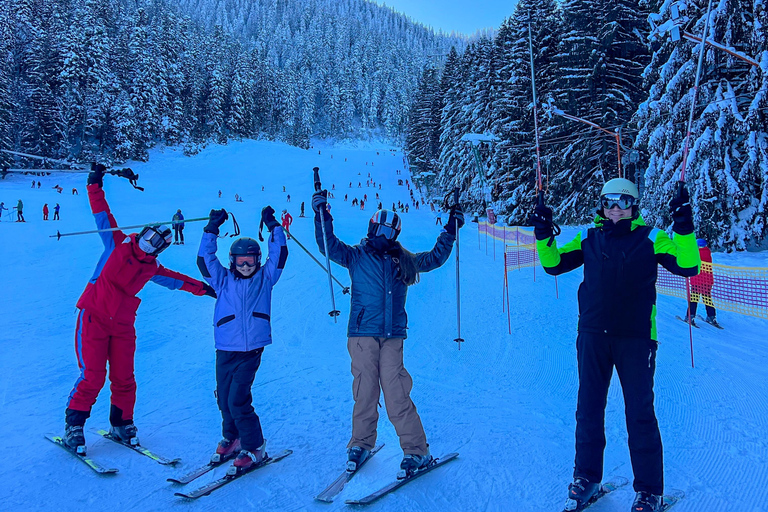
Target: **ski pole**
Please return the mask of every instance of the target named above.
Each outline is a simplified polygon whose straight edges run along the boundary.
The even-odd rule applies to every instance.
[[[295,235],[290,232],[286,227],[284,229],[291,239],[302,249],[324,270],[326,269],[320,261],[297,239],[296,239]],[[336,277],[331,274],[331,276],[338,285],[342,287],[342,294],[349,294],[350,288],[343,285]]]
[[[323,212],[318,212],[321,219],[321,227],[323,236],[324,248],[326,259],[326,264],[328,276],[330,292],[332,303],[332,311],[328,314],[334,318],[334,323],[337,323],[337,318],[340,313],[336,308],[332,277],[328,247],[327,236],[325,226],[325,216]],[[320,192],[322,188],[319,173],[319,167],[313,167],[314,177],[314,187],[316,192]]]
[[[116,227],[103,229],[68,233],[60,233],[58,230],[56,235],[50,235],[49,238],[55,238],[60,239],[61,237],[100,233],[105,232],[109,232],[153,226],[160,224],[172,224],[177,221],[172,220],[165,222],[156,222],[137,225]],[[203,218],[184,219],[184,223],[210,220],[209,217],[201,217]]]
[[[456,227],[456,291],[457,313],[457,337],[454,341],[458,343],[458,348],[460,351],[461,343],[465,341],[461,336],[461,302],[460,295],[460,259],[459,236],[459,227],[457,222]],[[455,209],[459,204],[459,189],[455,188],[453,192],[453,208]]]

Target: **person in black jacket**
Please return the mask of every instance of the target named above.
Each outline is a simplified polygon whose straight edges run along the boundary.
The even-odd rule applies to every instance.
[[[342,242],[334,235],[332,218],[326,207],[327,201],[325,191],[314,193],[312,204],[315,215],[315,228],[316,240],[321,253],[325,254],[322,226],[324,221],[330,259],[348,269],[352,285],[351,307],[348,328],[348,348],[351,358],[354,402],[352,436],[348,444],[348,471],[353,471],[365,460],[376,444],[379,395],[383,391],[388,416],[396,429],[404,455],[397,478],[402,478],[429,465],[432,459],[422,423],[410,395],[413,381],[403,364],[403,341],[406,337],[407,319],[405,304],[408,286],[418,282],[420,273],[433,270],[443,265],[450,255],[457,231],[464,223],[463,213],[459,207],[452,209],[449,220],[431,251],[413,254],[396,241],[403,223],[397,214],[388,210],[378,210],[369,221],[367,237],[359,245],[349,246]]]
[[[653,385],[657,345],[655,316],[656,310],[656,281],[659,263],[674,274],[689,277],[698,274],[700,264],[687,189],[680,185],[677,196],[670,203],[673,221],[674,238],[670,239],[666,232],[646,226],[638,211],[638,190],[634,183],[621,177],[608,181],[603,187],[594,227],[582,231],[570,242],[558,248],[553,231],[552,210],[543,204],[538,205],[530,220],[534,227],[537,248],[542,265],[549,275],[559,275],[584,265],[584,278],[578,290],[579,313],[577,347],[579,385],[576,418],[576,452],[573,484],[569,484],[568,499],[572,510],[579,510],[598,492],[603,472],[603,453],[606,445],[604,418],[608,389],[615,366],[623,391],[636,498],[631,510],[635,512],[657,512],[662,505],[663,485],[663,459],[661,438],[655,413]]]

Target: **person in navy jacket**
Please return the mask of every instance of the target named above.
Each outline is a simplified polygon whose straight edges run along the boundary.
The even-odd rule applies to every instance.
[[[262,211],[262,221],[270,231],[268,245],[269,256],[262,267],[261,262],[261,251],[257,241],[251,238],[239,238],[230,247],[228,268],[224,267],[216,257],[218,229],[229,217],[224,209],[211,211],[209,224],[205,227],[198,254],[198,266],[203,276],[216,292],[217,298],[214,313],[214,334],[216,357],[217,402],[222,415],[222,439],[217,448],[214,461],[235,457],[234,466],[242,471],[267,458],[261,422],[252,405],[251,387],[260,364],[264,347],[272,343],[270,318],[272,289],[280,277],[288,255],[284,231],[274,216],[274,209],[268,205]]]

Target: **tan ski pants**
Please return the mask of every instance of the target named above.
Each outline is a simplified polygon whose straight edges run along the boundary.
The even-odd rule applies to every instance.
[[[377,436],[378,408],[380,389],[384,395],[385,404],[388,416],[395,428],[404,454],[426,455],[429,451],[423,426],[414,404],[410,397],[413,381],[403,364],[403,338],[349,337],[348,348],[351,358],[351,369],[353,376],[353,394],[354,400],[352,437],[347,447],[360,446],[369,450],[375,446]]]

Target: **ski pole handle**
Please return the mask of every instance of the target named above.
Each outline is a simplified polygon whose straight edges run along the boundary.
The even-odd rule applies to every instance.
[[[322,188],[320,179],[319,174],[319,167],[315,167],[313,168],[314,178],[314,188],[316,192],[320,192]]]

